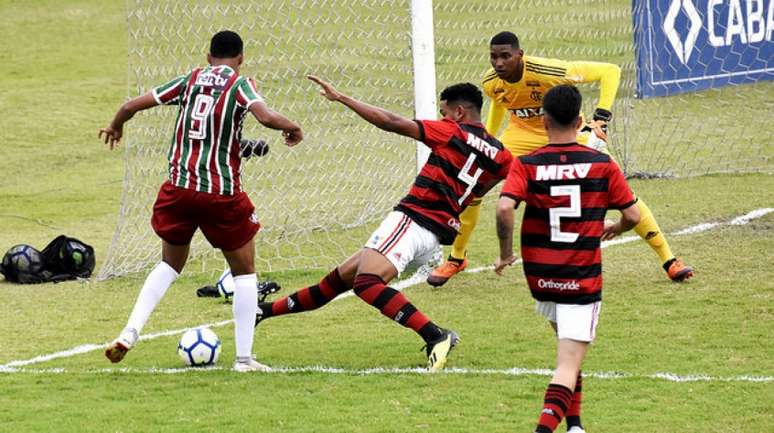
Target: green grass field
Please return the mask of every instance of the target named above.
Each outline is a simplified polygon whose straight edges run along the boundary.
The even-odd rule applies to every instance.
[[[233,327],[214,327],[225,347],[216,369],[180,372],[175,334],[141,342],[120,366],[110,365],[98,348],[81,354],[25,364],[12,371],[0,372],[0,432],[171,432],[194,431],[303,432],[529,432],[534,428],[555,350],[549,327],[536,314],[519,269],[512,267],[504,278],[487,271],[463,274],[439,290],[422,284],[406,288],[406,295],[435,321],[458,331],[463,341],[451,355],[448,372],[429,376],[414,369],[425,364],[420,339],[355,298],[342,299],[317,312],[267,321],[257,329],[255,351],[263,362],[290,370],[268,374],[239,375],[228,371],[233,355]],[[774,207],[774,177],[769,173],[631,182],[638,195],[645,198],[667,233],[709,222],[718,226],[695,234],[669,235],[673,249],[697,269],[696,279],[685,285],[668,282],[653,253],[638,240],[605,249],[605,300],[597,339],[586,361],[584,421],[588,433],[617,432],[761,433],[774,431],[774,308],[774,212],[740,226],[725,223],[756,209]],[[19,242],[42,247],[59,233],[77,237],[95,246],[100,263],[113,237],[124,172],[120,152],[109,152],[96,138],[126,94],[127,35],[124,2],[52,1],[25,2],[0,0],[0,37],[8,43],[0,52],[0,141],[3,151],[0,192],[0,252]],[[0,282],[0,366],[86,345],[99,345],[114,338],[128,316],[145,275],[133,274],[112,280],[24,286]],[[232,307],[217,300],[195,298],[194,289],[213,281],[212,269],[196,263],[171,289],[144,329],[147,334],[229,320]],[[471,269],[491,264],[496,253],[492,201],[488,201],[470,249]],[[282,294],[317,281],[324,271],[312,270],[270,274],[285,287]],[[699,378],[691,381],[666,380],[659,373]],[[357,244],[371,226],[344,242]]]

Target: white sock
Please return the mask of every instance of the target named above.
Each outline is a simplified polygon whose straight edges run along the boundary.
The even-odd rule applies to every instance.
[[[138,297],[133,310],[127,323],[127,328],[134,328],[139,334],[144,326],[150,315],[158,304],[171,284],[175,281],[179,274],[170,266],[166,263],[162,261],[156,265],[147,277]]]
[[[256,315],[257,311],[257,279],[256,274],[248,274],[233,277],[235,287],[232,308],[235,321],[235,332],[236,354],[236,358],[249,358],[252,354],[252,350]]]

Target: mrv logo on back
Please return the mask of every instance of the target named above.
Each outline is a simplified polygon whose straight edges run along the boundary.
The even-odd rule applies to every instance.
[[[591,167],[591,163],[578,163],[580,164],[560,165],[543,165],[537,166],[536,181],[551,180],[576,179],[582,179],[587,177]]]

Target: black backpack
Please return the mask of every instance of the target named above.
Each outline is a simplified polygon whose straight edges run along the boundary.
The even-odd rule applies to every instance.
[[[40,252],[29,246],[23,245],[13,247],[7,252],[0,267],[0,272],[4,274],[7,280],[24,284],[65,281],[80,278],[89,278],[94,270],[95,264],[94,248],[77,239],[61,235],[52,241]],[[23,266],[27,262],[40,264],[31,266]],[[20,258],[19,253],[24,253],[25,258]],[[26,256],[33,260],[25,260]]]

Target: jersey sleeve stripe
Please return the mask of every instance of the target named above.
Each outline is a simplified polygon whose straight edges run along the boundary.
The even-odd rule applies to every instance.
[[[537,65],[529,64],[525,67],[529,70],[537,71],[546,73],[559,74],[564,74],[566,73],[566,69],[557,69],[548,67],[544,67]]]
[[[418,141],[424,142],[426,137],[424,125],[422,121],[420,120],[416,120],[415,118],[414,122],[418,125],[419,131],[419,136]]]
[[[519,196],[510,193],[504,192],[503,191],[500,195],[500,197],[505,197],[510,198],[516,201],[517,203],[517,207],[519,202],[523,201],[523,198]]]
[[[638,199],[636,197],[635,199],[623,205],[617,206],[610,205],[610,209],[622,210],[627,208],[637,203]]]
[[[530,62],[526,62],[526,67],[548,72],[561,73],[563,74],[566,73],[566,68],[551,66]]]
[[[179,97],[180,91],[180,81],[176,81],[176,85],[167,87],[168,88],[162,89],[158,88],[153,90],[153,95],[156,100],[161,104],[167,103],[174,100]]]
[[[249,79],[244,79],[239,85],[239,89],[242,96],[245,98],[246,102],[245,106],[247,107],[251,104],[255,102],[263,101],[263,98],[259,95],[257,91],[254,87]]]
[[[527,67],[526,70],[530,72],[531,72],[548,76],[563,77],[567,74],[561,73],[548,72],[540,70],[536,70],[533,68]]]
[[[157,93],[156,89],[153,89],[151,93],[155,101],[158,105],[163,105],[163,103],[159,97]]]
[[[486,83],[497,78],[498,76],[496,72],[489,75],[485,76],[483,80],[482,79],[482,83]]]

